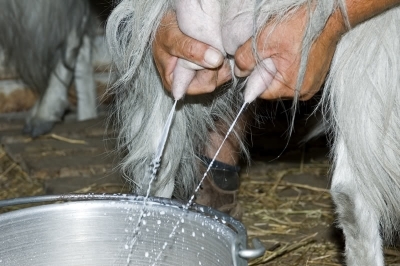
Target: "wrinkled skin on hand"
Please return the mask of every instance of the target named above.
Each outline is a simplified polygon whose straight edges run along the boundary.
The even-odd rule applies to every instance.
[[[231,79],[230,67],[227,61],[219,51],[206,44],[196,40],[182,33],[177,24],[175,13],[169,12],[162,20],[156,34],[153,44],[153,52],[156,64],[166,90],[170,90],[173,78],[173,71],[178,58],[183,58],[205,68],[204,70],[198,70],[194,79],[189,86],[186,94],[193,95],[207,93]],[[278,72],[270,86],[260,97],[268,100],[291,98],[295,95],[295,89],[300,61],[301,45],[307,19],[307,10],[303,8],[298,10],[287,19],[277,24],[272,21],[268,23],[257,37],[257,50],[259,59],[272,58]],[[311,48],[304,81],[300,93],[300,100],[308,100],[319,90],[327,74],[337,44],[345,28],[339,13],[329,19],[326,27]],[[256,58],[252,49],[252,39],[250,39],[238,49],[235,55],[235,74],[240,77],[248,76],[253,70],[256,64]],[[214,57],[208,64],[206,55],[208,50],[218,53],[220,57]]]
[[[259,98],[267,99],[294,98],[297,79],[299,71],[301,42],[305,29],[305,25],[307,18],[307,11],[304,6],[302,9],[297,10],[286,19],[277,24],[272,21],[268,23],[257,38],[256,43],[258,55],[261,59],[271,57],[277,70],[277,74],[269,87]],[[341,11],[338,9],[332,14],[320,35],[313,44],[310,51],[305,74],[304,80],[300,89],[299,96],[299,100],[308,100],[319,90],[327,74],[335,51],[338,43],[342,35],[349,29],[345,24]],[[348,23],[353,27],[389,9],[400,5],[400,0],[387,0],[383,1],[369,0],[345,0]],[[235,56],[235,74],[242,77],[249,75],[254,68],[256,63],[255,57],[252,51],[252,40],[249,40],[237,50]]]
[[[301,8],[289,16],[284,20],[277,23],[271,21],[264,27],[259,35],[256,39],[256,47],[259,60],[271,57],[277,70],[277,73],[267,90],[258,97],[269,100],[277,99],[294,98],[295,91],[300,64],[302,41],[306,26],[308,16],[306,8]],[[310,51],[303,83],[299,95],[299,100],[308,100],[320,89],[328,72],[337,44],[345,28],[340,15],[338,12],[331,17],[321,34],[314,43]],[[235,57],[235,75],[242,77],[247,76],[252,72],[256,65],[256,57],[253,52],[253,40],[249,39],[246,43],[241,46],[236,52]]]
[[[156,33],[155,39],[153,43],[153,53],[156,65],[162,79],[163,85],[170,92],[173,78],[173,72],[178,58],[183,58],[206,69],[198,70],[195,77],[188,87],[187,94],[192,95],[207,93],[215,90],[215,88],[223,84],[231,79],[231,71],[228,62],[218,50],[204,43],[198,41],[182,33],[179,28],[176,19],[175,13],[171,12],[164,16]]]
[[[221,53],[208,45],[191,38],[182,33],[178,27],[175,14],[171,11],[162,19],[161,24],[156,33],[156,37],[153,43],[153,51],[155,61],[165,87],[170,90],[173,78],[173,71],[178,58],[182,58],[206,68],[202,70],[198,70],[194,79],[188,89],[187,94],[200,94],[213,91],[217,86],[221,85],[231,79],[231,74],[229,66]],[[271,57],[277,70],[277,74],[269,87],[259,98],[274,100],[272,99],[294,98],[301,53],[301,44],[307,19],[307,11],[305,7],[296,10],[285,20],[278,23],[270,20],[256,39],[257,53],[260,60]],[[345,25],[341,12],[337,10],[328,20],[324,29],[312,45],[306,68],[305,77],[299,93],[299,100],[309,100],[320,88],[328,72],[337,44],[342,36],[348,29]],[[349,23],[353,27],[372,17],[400,4],[400,0],[388,0],[384,1],[368,0],[361,1],[357,0],[346,0],[346,6]],[[245,43],[235,52],[235,74],[240,77],[248,76],[253,70],[257,62],[252,50],[252,38]]]

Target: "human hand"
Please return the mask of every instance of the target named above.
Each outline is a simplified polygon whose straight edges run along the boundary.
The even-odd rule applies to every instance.
[[[189,61],[199,66],[195,76],[185,93],[192,95],[206,93],[214,91],[216,87],[223,84],[231,79],[231,71],[228,61],[224,59],[223,54],[216,49],[206,44],[189,37],[181,32],[178,26],[175,13],[169,11],[163,18],[157,30],[153,44],[152,49],[155,62],[165,88],[171,92],[173,77],[173,73],[179,57],[187,60],[188,66],[192,68],[196,66],[190,64]],[[201,66],[205,69],[200,69]]]
[[[304,7],[295,11],[284,20],[277,23],[270,21],[261,32],[256,41],[256,47],[259,59],[271,58],[276,68],[277,72],[269,86],[259,97],[266,100],[292,98],[295,96],[295,91],[300,65],[302,41],[306,27],[308,12],[306,8]],[[319,90],[323,83],[328,71],[338,42],[345,29],[340,11],[337,11],[328,19],[327,24],[319,36],[312,45],[309,55],[304,79],[299,94],[299,100],[308,100]],[[235,54],[235,75],[242,77],[249,76],[256,66],[257,58],[253,52],[253,40],[250,39],[238,49]]]

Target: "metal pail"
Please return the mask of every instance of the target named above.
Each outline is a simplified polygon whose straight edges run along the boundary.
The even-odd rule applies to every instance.
[[[108,265],[206,265],[247,265],[247,259],[263,255],[264,249],[258,241],[253,241],[256,249],[252,250],[247,248],[246,231],[243,224],[229,216],[208,207],[195,205],[187,211],[178,201],[150,197],[146,202],[142,222],[136,235],[134,231],[143,206],[143,197],[123,195],[72,194],[57,196],[42,196],[0,201],[0,207],[30,203],[47,203],[47,204],[8,212],[0,215],[0,265],[58,265]]]

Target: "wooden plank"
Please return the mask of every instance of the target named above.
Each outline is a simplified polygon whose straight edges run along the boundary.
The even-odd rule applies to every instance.
[[[109,138],[110,134],[105,133],[105,128],[104,117],[81,122],[71,121],[56,124],[54,129],[51,134],[34,139],[20,133],[24,122],[18,116],[9,118],[0,118],[0,126],[4,125],[0,131],[0,142],[8,155],[21,166],[21,168],[33,178],[40,179],[45,179],[69,177],[96,176],[110,174],[114,166],[114,154],[110,155],[110,151],[114,150],[115,141],[109,140],[104,142],[104,138]]]
[[[26,172],[33,178],[43,179],[70,176],[92,176],[109,172],[113,168],[114,162],[114,158],[107,153],[102,142],[98,140],[96,145],[94,140],[89,140],[92,144],[91,146],[87,145],[86,147],[70,145],[60,142],[53,141],[51,146],[48,140],[45,146],[43,143],[38,141],[34,141],[25,145],[21,143],[4,145],[4,149],[11,158],[20,165],[22,169]]]
[[[45,181],[45,190],[46,194],[61,194],[82,192],[84,193],[88,190],[92,191],[95,187],[99,188],[106,187],[109,194],[110,192],[110,187],[112,187],[114,193],[119,193],[128,192],[129,186],[125,184],[125,182],[118,173],[109,173],[109,174],[97,176],[87,177],[68,177],[52,179]]]

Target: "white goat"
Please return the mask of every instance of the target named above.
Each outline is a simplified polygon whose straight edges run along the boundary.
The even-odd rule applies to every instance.
[[[400,160],[396,157],[400,155],[400,56],[400,8],[395,8],[358,26],[349,32],[341,41],[334,58],[324,94],[325,107],[330,116],[328,121],[334,142],[332,149],[334,164],[331,191],[337,210],[339,225],[343,230],[346,240],[346,256],[348,265],[384,265],[382,246],[385,240],[389,245],[398,231],[400,212]]]
[[[400,124],[400,8],[395,8],[360,25],[345,35],[340,42],[331,67],[323,97],[324,109],[329,116],[327,120],[334,140],[332,151],[334,162],[332,186],[332,196],[337,206],[338,222],[345,235],[347,265],[384,265],[382,246],[384,241],[391,241],[399,223],[400,191],[400,163],[397,158],[400,154],[400,135],[398,128]],[[144,177],[156,148],[160,132],[173,101],[163,88],[151,55],[151,43],[162,16],[169,10],[179,11],[179,1],[167,0],[154,1],[138,0],[123,0],[114,11],[109,20],[107,28],[107,38],[120,78],[116,85],[117,109],[115,113],[120,127],[120,147],[126,155],[122,167],[126,175],[136,186],[136,193],[143,194],[148,183]],[[229,87],[237,83],[233,82],[223,86],[211,95],[191,97],[187,96],[183,99],[172,128],[164,155],[160,177],[153,191],[153,195],[168,197],[173,195],[184,198],[191,194],[193,185],[197,182],[197,156],[207,144],[209,129],[215,129],[216,119],[229,125],[243,100],[239,86]],[[272,17],[278,20],[290,10],[308,4],[316,3],[314,11],[310,11],[309,26],[303,42],[302,62],[298,83],[301,84],[310,45],[322,29],[327,19],[337,7],[344,8],[341,0],[312,1],[308,0],[259,0],[249,1],[218,0],[213,2],[220,11],[220,25],[230,25],[231,29],[221,27],[222,47],[216,47],[223,52],[231,53],[238,47],[230,48],[224,44],[225,32],[241,28],[231,23],[237,15],[251,14],[246,21],[256,21],[256,30]],[[188,29],[182,28],[190,36],[190,23],[178,15],[178,24],[186,23]],[[199,0],[186,0],[185,4],[195,3],[206,4]],[[192,36],[206,42],[207,36]],[[248,31],[241,34],[248,34],[249,27],[243,27]],[[206,8],[196,11],[206,12]],[[197,17],[192,14],[188,19]],[[252,37],[258,32],[251,32]]]
[[[96,95],[91,56],[91,48],[90,33],[94,31],[90,26],[91,13],[88,1],[64,0],[0,0],[0,48],[4,50],[8,66],[13,67],[26,84],[37,91],[40,97],[32,109],[24,127],[24,131],[32,136],[38,136],[51,130],[55,122],[60,121],[68,105],[67,91],[74,78],[77,91],[78,105],[78,121],[97,117],[96,104]]]

